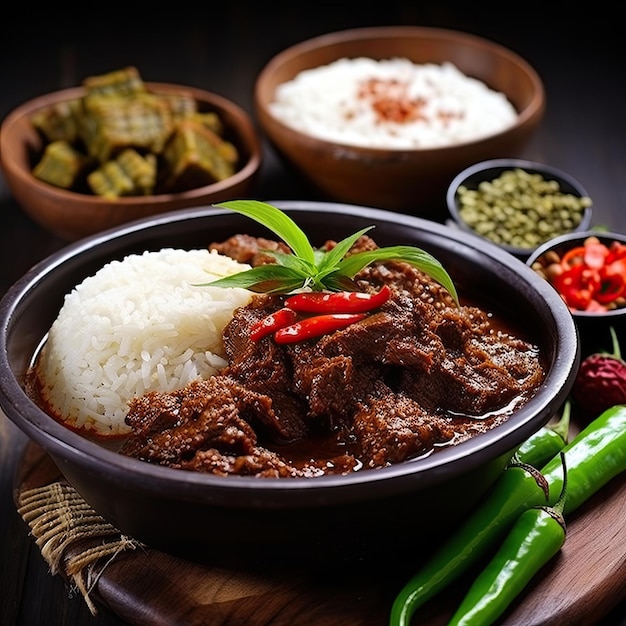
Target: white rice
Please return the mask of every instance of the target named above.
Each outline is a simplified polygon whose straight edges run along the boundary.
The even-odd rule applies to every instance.
[[[417,65],[406,59],[398,58],[377,61],[363,57],[354,59],[342,58],[328,65],[303,71],[289,81],[278,86],[270,110],[275,117],[290,127],[321,139],[348,145],[392,149],[436,148],[479,139],[499,132],[514,124],[518,113],[503,93],[494,91],[481,81],[465,75],[452,63]]]
[[[106,435],[124,434],[129,430],[124,421],[128,400],[152,390],[171,391],[182,387],[192,380],[209,377],[226,365],[221,333],[236,308],[249,303],[251,292],[238,288],[228,289],[198,285],[249,268],[225,256],[206,250],[163,249],[157,252],[146,252],[109,263],[72,290],[67,296],[57,318],[51,328],[37,366],[37,375],[42,387],[42,399],[70,426]]]

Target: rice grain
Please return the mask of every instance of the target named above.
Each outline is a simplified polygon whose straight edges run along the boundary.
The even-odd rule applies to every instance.
[[[128,256],[121,261],[112,261],[77,286],[67,295],[57,318],[51,328],[36,365],[36,374],[43,400],[59,419],[69,425],[106,436],[123,434],[130,431],[124,422],[128,400],[153,390],[173,391],[196,379],[210,377],[225,365],[221,333],[235,309],[248,303],[252,293],[244,289],[228,289],[198,285],[249,268],[225,256],[207,250],[163,250]]]

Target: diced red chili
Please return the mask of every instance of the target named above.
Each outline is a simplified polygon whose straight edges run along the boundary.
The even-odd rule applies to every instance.
[[[611,264],[603,267],[599,272],[600,278],[600,285],[595,295],[595,299],[602,304],[607,304],[625,294],[626,286],[626,262],[620,261],[616,261]]]
[[[609,255],[607,258],[607,263],[611,263],[618,259],[626,259],[626,244],[617,241],[613,241],[609,247]]]
[[[565,252],[561,258],[561,265],[566,269],[579,264],[585,264],[588,268],[598,269],[604,265],[609,254],[609,248],[602,243],[588,242],[581,246],[575,247]]]
[[[565,252],[561,257],[560,263],[563,268],[567,270],[575,265],[578,265],[584,263],[585,255],[585,246],[577,246]]]
[[[607,306],[600,304],[596,299],[592,299],[586,309],[583,309],[587,312],[594,313],[601,313],[607,311]]]
[[[584,247],[584,261],[588,268],[599,269],[604,266],[607,257],[609,253],[609,249],[603,243],[587,243]]]
[[[626,245],[616,241],[606,245],[595,240],[588,240],[581,246],[577,246],[562,254],[559,265],[562,271],[559,275],[552,275],[551,282],[572,310],[606,310],[607,306],[620,297],[626,296]]]
[[[569,307],[578,310],[585,310],[593,298],[593,295],[600,283],[598,273],[587,269],[585,265],[575,265],[564,271],[559,275],[554,277],[554,285]]]

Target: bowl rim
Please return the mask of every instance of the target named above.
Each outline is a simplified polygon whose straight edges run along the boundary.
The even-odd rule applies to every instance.
[[[206,502],[206,488],[210,487],[212,500],[228,504],[234,491],[254,489],[255,498],[248,501],[246,506],[267,508],[308,507],[344,501],[347,493],[354,501],[368,499],[368,485],[381,482],[388,483],[389,495],[404,493],[415,484],[413,475],[427,473],[426,486],[441,482],[459,465],[471,470],[485,462],[475,453],[489,449],[490,460],[512,450],[511,437],[521,434],[526,438],[538,429],[531,418],[539,409],[552,415],[562,405],[569,390],[568,382],[579,363],[579,346],[576,328],[567,308],[556,292],[528,266],[495,246],[485,246],[478,238],[468,240],[460,231],[425,219],[384,210],[345,204],[310,201],[280,201],[269,202],[289,213],[308,212],[348,215],[370,218],[376,223],[383,221],[423,230],[451,246],[462,248],[482,256],[487,255],[501,271],[521,275],[527,291],[536,289],[564,339],[559,353],[554,355],[556,371],[550,372],[541,390],[553,385],[558,391],[553,395],[538,393],[512,417],[495,429],[427,457],[375,470],[359,472],[346,476],[327,475],[314,478],[267,479],[238,476],[222,477],[158,466],[114,452],[70,430],[49,416],[30,399],[10,368],[7,344],[21,301],[51,275],[62,270],[63,264],[79,255],[90,255],[89,251],[103,246],[109,255],[120,242],[143,241],[145,235],[183,222],[200,223],[232,212],[212,205],[169,212],[132,221],[71,243],[36,264],[9,289],[0,301],[0,405],[7,416],[53,456],[57,455],[79,465],[92,468],[96,462],[106,466],[109,479],[131,484],[143,492],[176,494],[176,498]]]
[[[608,231],[588,229],[563,234],[553,238],[536,248],[528,258],[525,263],[530,267],[544,254],[550,250],[578,240],[582,241],[590,237],[596,237],[601,240],[607,241],[616,240],[626,244],[626,234],[613,231]],[[600,319],[609,321],[613,318],[626,316],[626,308],[621,308],[597,313],[582,311],[571,311],[572,316],[576,319],[587,320],[591,321]]]
[[[185,92],[191,94],[196,100],[210,105],[220,111],[227,111],[246,132],[240,134],[238,126],[233,128],[233,132],[246,149],[248,155],[241,168],[228,178],[211,184],[180,192],[137,196],[123,196],[115,199],[114,204],[121,207],[149,203],[157,206],[179,201],[204,200],[207,195],[222,192],[254,176],[261,167],[262,159],[262,145],[251,116],[237,103],[219,94],[195,87],[170,83],[145,81],[145,86],[155,94],[164,93]],[[7,147],[15,124],[22,119],[28,119],[34,113],[55,104],[83,96],[87,90],[82,86],[77,86],[42,94],[22,103],[9,112],[0,125],[0,162],[2,169],[25,185],[29,185],[42,189],[42,192],[60,202],[70,199],[89,205],[109,204],[111,201],[96,195],[86,194],[54,186],[36,178],[30,170],[22,168],[20,163],[3,155],[14,150]]]
[[[498,244],[481,235],[469,226],[459,215],[457,198],[456,197],[458,188],[475,175],[484,176],[484,180],[490,180],[498,175],[488,176],[488,172],[518,168],[531,172],[536,172],[564,182],[576,191],[576,195],[590,198],[589,193],[581,182],[568,173],[555,166],[521,158],[498,158],[483,161],[473,164],[458,173],[450,183],[446,192],[446,203],[448,211],[457,226],[464,231],[484,241],[488,241],[519,258],[525,259],[537,248],[521,248],[504,244]],[[590,228],[594,208],[590,206],[584,210],[581,222],[571,234],[579,233]]]
[[[544,113],[546,93],[543,82],[537,71],[528,61],[517,53],[497,42],[469,32],[438,27],[405,25],[399,26],[370,26],[340,30],[316,36],[287,47],[269,59],[257,76],[254,87],[254,99],[258,117],[265,116],[284,131],[313,145],[335,147],[346,152],[355,151],[374,157],[379,154],[392,153],[399,155],[410,154],[440,154],[446,150],[471,146],[479,146],[490,141],[494,138],[524,126],[535,116]],[[492,49],[522,69],[532,84],[534,93],[531,100],[523,110],[519,111],[515,123],[503,130],[486,136],[445,146],[409,149],[405,148],[356,146],[352,144],[329,140],[311,135],[290,126],[272,114],[262,102],[261,93],[263,84],[274,71],[278,67],[287,59],[319,48],[352,41],[383,37],[394,38],[434,38],[443,37],[455,42]]]

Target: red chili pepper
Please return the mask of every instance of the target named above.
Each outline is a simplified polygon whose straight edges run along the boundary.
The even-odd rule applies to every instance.
[[[595,299],[601,304],[607,304],[624,294],[626,283],[626,265],[620,261],[617,261],[612,264],[601,269],[600,274],[601,283],[595,295]]]
[[[600,279],[597,273],[586,268],[583,264],[573,266],[554,277],[553,284],[570,308],[578,310],[585,310],[589,305],[600,283]]]
[[[366,313],[337,313],[333,314],[327,314],[310,317],[279,329],[275,332],[274,337],[275,341],[280,344],[294,343],[326,334],[338,330],[342,329],[366,317]]]
[[[577,246],[563,253],[561,257],[560,264],[565,270],[569,269],[575,265],[583,264],[585,256],[585,246]]]
[[[390,288],[385,284],[378,293],[352,292],[314,292],[300,293],[290,297],[285,302],[285,306],[299,312],[316,313],[345,313],[366,312],[382,306],[390,297]]]
[[[253,324],[250,331],[250,337],[254,342],[269,334],[281,328],[294,323],[297,318],[297,314],[294,310],[287,308],[282,308],[270,314]]]
[[[626,259],[626,244],[616,241],[612,241],[609,247],[609,254],[607,258],[607,263],[611,263],[618,259]]]

